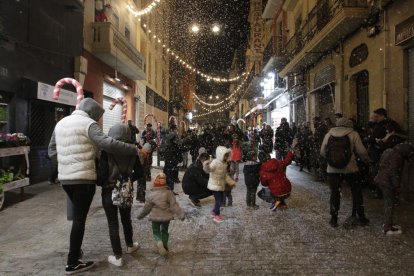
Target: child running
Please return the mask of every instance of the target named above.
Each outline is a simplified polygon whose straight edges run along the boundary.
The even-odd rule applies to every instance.
[[[210,174],[208,185],[208,189],[212,191],[215,199],[215,203],[214,208],[211,213],[212,217],[215,222],[219,223],[223,222],[223,218],[220,215],[220,209],[223,199],[223,192],[225,188],[226,183],[231,186],[234,186],[236,183],[232,178],[228,176],[227,171],[227,163],[230,158],[231,154],[231,150],[225,147],[219,146],[216,150],[216,159],[210,160],[203,162],[203,168],[205,172]]]
[[[112,193],[118,180],[121,175],[131,176],[131,183],[139,178],[143,175],[142,167],[137,156],[132,156],[128,158],[124,156],[115,155],[102,152],[98,167],[98,180],[102,178],[102,203],[108,222],[110,239],[112,248],[114,255],[108,256],[108,262],[116,266],[121,266],[123,265],[121,244],[119,234],[118,210],[120,214],[125,240],[127,246],[126,253],[130,254],[134,252],[138,249],[138,243],[133,241],[133,232],[131,218],[131,206],[118,207],[113,204]],[[114,139],[132,144],[130,130],[128,125],[122,124],[117,124],[110,128],[108,135]]]
[[[295,138],[292,143],[291,148],[284,160],[270,159],[269,154],[261,154],[260,157],[262,164],[259,172],[261,184],[266,187],[268,187],[270,191],[274,201],[270,209],[274,211],[280,208],[287,208],[287,205],[285,201],[290,195],[291,191],[291,184],[286,175],[286,170],[287,166],[291,164],[294,154],[293,150],[296,145],[298,140]]]
[[[164,256],[168,254],[169,249],[168,245],[169,237],[169,233],[168,231],[170,222],[174,217],[175,214],[180,220],[184,220],[185,214],[177,202],[175,196],[166,184],[167,184],[165,173],[161,173],[156,176],[153,185],[153,187],[147,195],[146,202],[141,213],[138,216],[139,221],[149,214],[149,219],[152,223],[153,235],[160,255]]]
[[[251,151],[247,153],[246,159],[248,160],[244,166],[243,170],[246,187],[247,192],[246,197],[247,208],[250,210],[254,210],[260,208],[256,203],[256,193],[260,182],[259,175],[260,165],[257,161],[256,151]]]

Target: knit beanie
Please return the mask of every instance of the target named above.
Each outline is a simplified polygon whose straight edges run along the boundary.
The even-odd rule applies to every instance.
[[[150,153],[152,151],[151,144],[147,143],[145,143],[143,147],[143,149],[146,153]]]
[[[166,185],[166,175],[163,173],[159,173],[156,177],[153,184],[154,187],[162,187]]]

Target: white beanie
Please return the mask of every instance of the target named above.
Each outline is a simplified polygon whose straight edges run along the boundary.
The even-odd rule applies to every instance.
[[[150,144],[149,143],[145,143],[143,147],[143,150],[148,153],[150,153],[152,150],[152,148]]]

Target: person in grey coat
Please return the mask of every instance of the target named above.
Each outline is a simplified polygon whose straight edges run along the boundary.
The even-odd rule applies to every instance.
[[[394,196],[399,194],[400,190],[401,174],[405,161],[410,159],[414,154],[414,146],[407,143],[402,143],[384,151],[380,160],[378,173],[374,179],[375,184],[380,187],[382,191],[384,200],[384,219],[383,234],[388,235],[401,234],[402,232],[401,228],[393,223]]]
[[[163,256],[167,254],[169,249],[168,247],[169,235],[168,231],[170,222],[174,217],[175,214],[180,220],[184,220],[185,214],[177,202],[175,196],[166,184],[166,177],[164,173],[159,173],[156,177],[153,184],[153,187],[147,195],[145,204],[143,209],[138,216],[138,219],[142,219],[149,214],[149,219],[152,223],[153,234],[159,253]]]
[[[324,137],[320,151],[322,157],[327,158],[328,152],[328,144],[331,137],[348,137],[349,139],[350,149],[338,149],[343,152],[349,150],[351,153],[350,159],[344,168],[337,168],[328,163],[327,170],[328,176],[328,180],[331,190],[330,204],[331,210],[330,209],[331,216],[330,225],[333,227],[337,227],[338,214],[340,205],[340,189],[343,181],[347,182],[351,187],[353,202],[352,215],[345,221],[344,226],[347,230],[356,225],[364,226],[368,224],[369,220],[365,216],[362,189],[358,179],[358,171],[359,171],[356,160],[356,155],[360,156],[365,163],[369,163],[370,159],[358,133],[353,130],[353,123],[348,119],[342,118],[337,120],[336,127],[332,128]],[[358,215],[358,220],[355,216]]]
[[[132,183],[144,176],[143,169],[140,160],[137,156],[130,156],[126,157],[121,155],[113,154],[109,154],[103,151],[100,158],[98,168],[98,179],[102,179],[102,204],[108,221],[109,233],[112,248],[114,255],[108,256],[108,262],[116,266],[123,266],[121,241],[119,235],[119,229],[118,212],[120,214],[125,240],[127,246],[126,253],[130,254],[134,252],[138,249],[138,243],[133,241],[133,233],[131,217],[131,206],[122,208],[114,205],[112,198],[112,193],[120,177],[125,175],[129,177]],[[129,126],[125,124],[118,123],[110,128],[108,135],[118,141],[134,144]]]
[[[84,262],[80,260],[81,247],[84,235],[86,218],[95,192],[97,177],[95,162],[98,148],[107,151],[105,152],[126,156],[133,156],[138,154],[137,148],[133,145],[116,140],[104,134],[97,123],[105,111],[97,102],[90,98],[83,99],[77,108],[71,115],[64,118],[57,123],[49,143],[48,154],[53,161],[57,160],[58,168],[58,177],[64,190],[72,202],[73,208],[73,221],[70,236],[70,245],[66,269],[66,274],[72,274],[87,270],[94,266],[94,262]]]

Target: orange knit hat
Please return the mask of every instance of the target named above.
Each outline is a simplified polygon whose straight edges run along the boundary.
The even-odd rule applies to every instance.
[[[163,173],[159,173],[156,177],[153,184],[154,187],[161,187],[166,185],[166,175]]]

